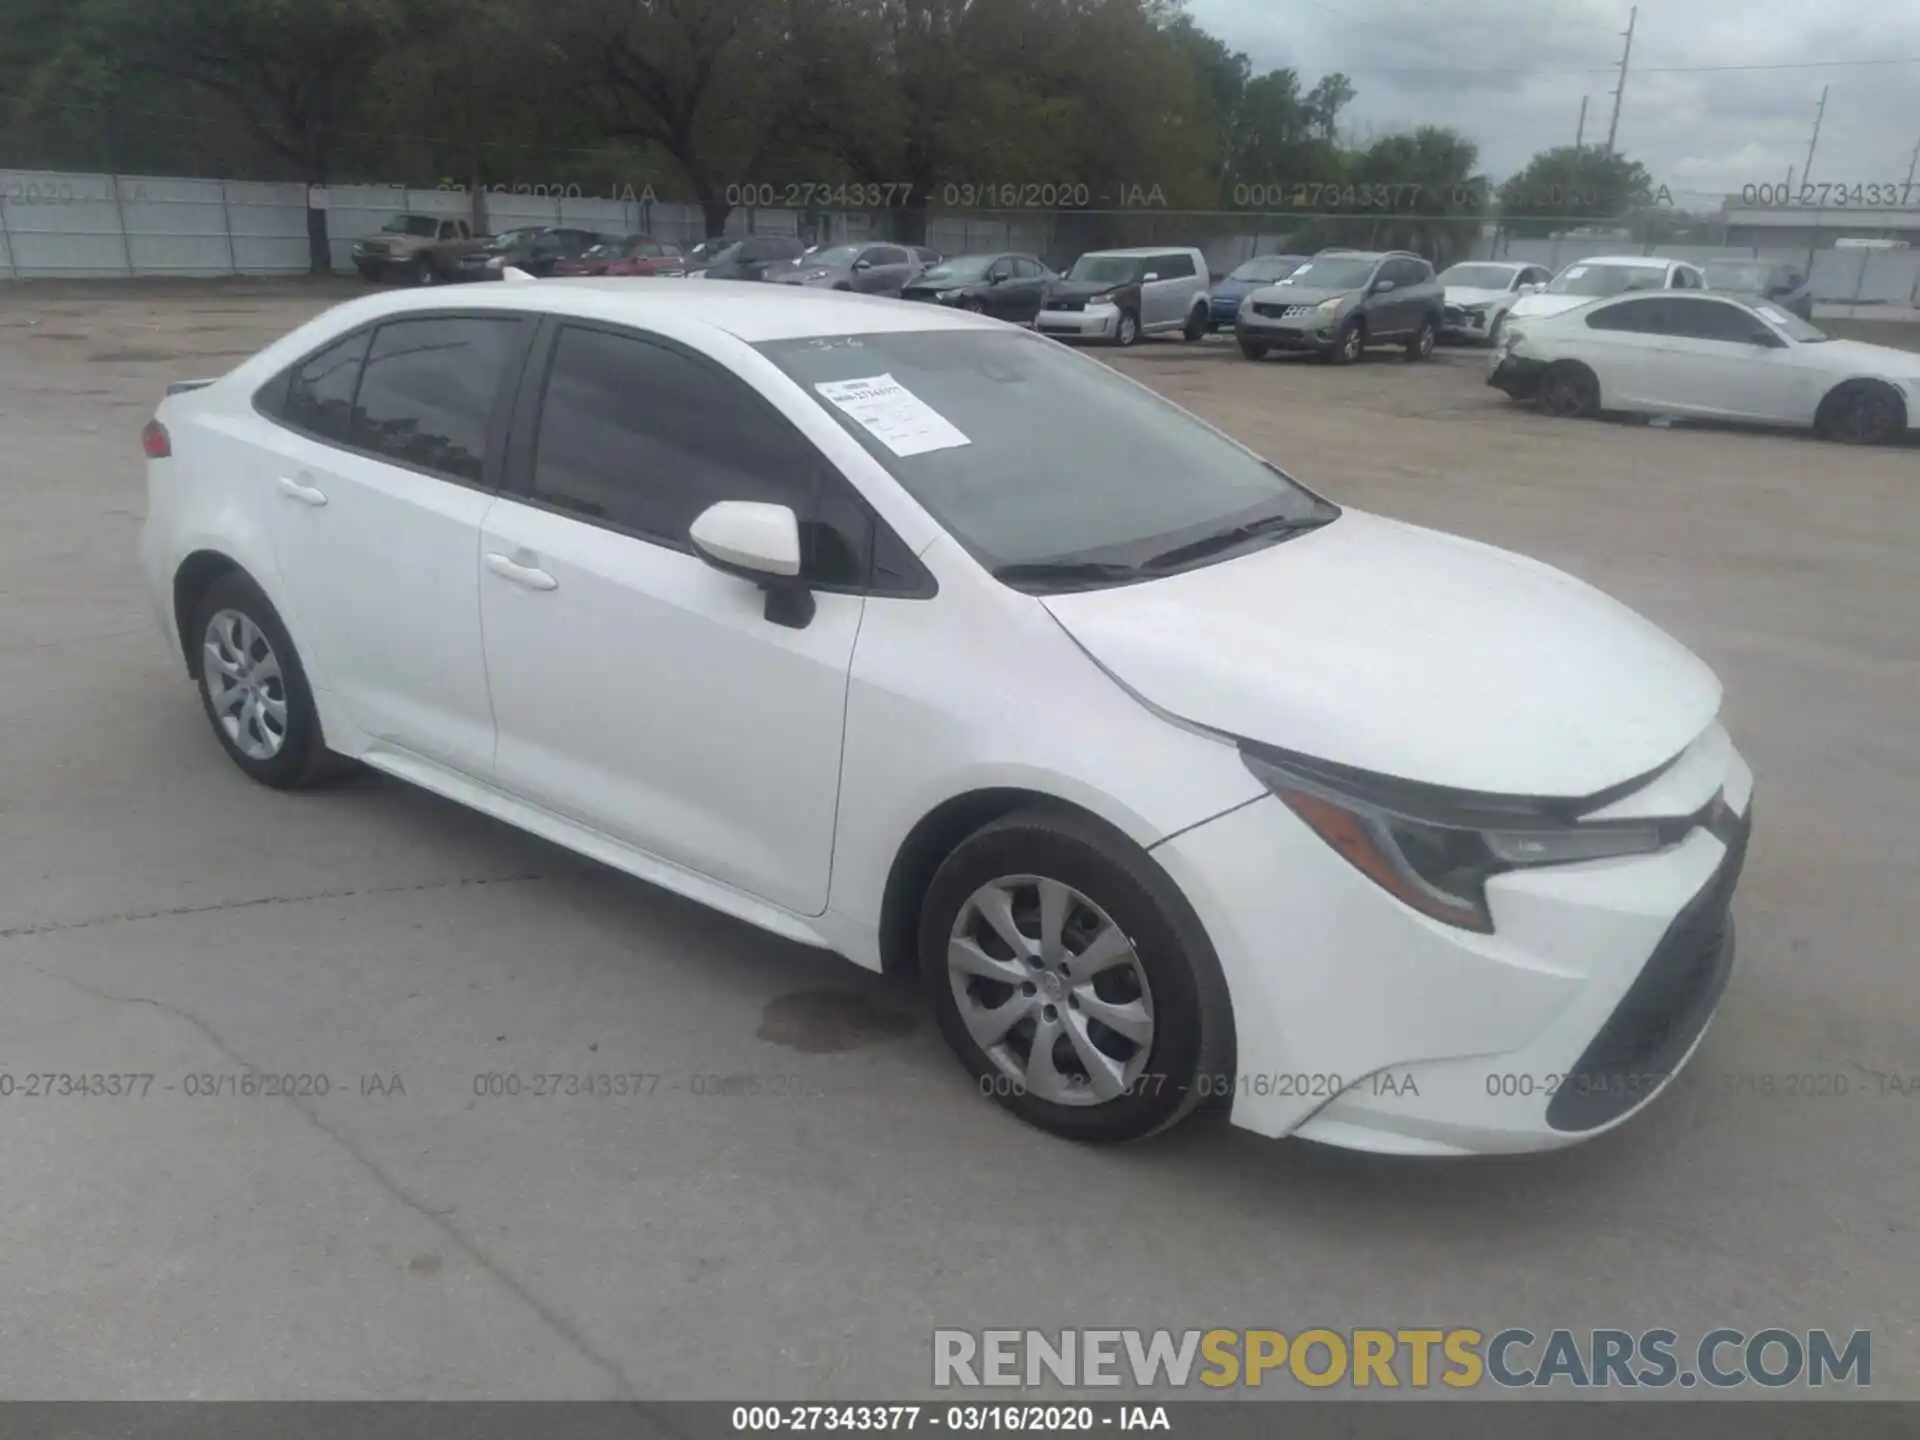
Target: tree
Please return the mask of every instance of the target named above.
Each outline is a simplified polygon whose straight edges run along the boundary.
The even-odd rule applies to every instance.
[[[82,0],[74,32],[75,49],[109,82],[141,76],[160,76],[217,97],[244,121],[257,143],[290,162],[307,186],[325,185],[378,59],[399,39],[429,31],[438,0]],[[309,261],[314,274],[332,269],[325,210],[308,209]]]
[[[1502,184],[1497,195],[1501,226],[1508,233],[1520,236],[1543,236],[1583,223],[1618,219],[1652,202],[1652,179],[1641,164],[1598,146],[1561,146],[1535,154],[1524,168]]]

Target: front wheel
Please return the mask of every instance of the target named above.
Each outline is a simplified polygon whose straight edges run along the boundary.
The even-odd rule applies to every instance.
[[[1340,333],[1328,358],[1335,364],[1346,365],[1355,363],[1363,359],[1365,347],[1365,334],[1360,322],[1350,322]]]
[[[1899,435],[1906,423],[1904,404],[1892,388],[1879,381],[1853,381],[1839,386],[1822,401],[1816,416],[1815,431],[1823,437],[1847,444],[1866,445],[1887,443]]]
[[[1114,344],[1123,347],[1131,347],[1137,343],[1140,337],[1140,329],[1138,317],[1131,311],[1124,310],[1119,313],[1116,329]]]
[[[1596,377],[1588,368],[1575,362],[1561,361],[1551,365],[1541,379],[1538,394],[1539,407],[1547,414],[1563,418],[1586,418],[1596,413],[1599,407],[1599,389]]]
[[[1263,359],[1269,352],[1269,348],[1266,343],[1243,336],[1237,337],[1238,348],[1245,359],[1257,361]]]
[[[923,905],[918,942],[922,973],[942,1032],[982,1091],[1025,1121],[1064,1138],[1101,1143],[1139,1139],[1173,1125],[1230,1080],[1234,1050],[1231,1007],[1213,948],[1185,899],[1156,863],[1123,836],[1080,814],[1037,806],[993,822],[965,841],[938,869]]]
[[[978,297],[968,297],[961,302],[959,308],[969,313],[978,315],[986,313],[983,302]]]
[[[408,272],[410,282],[417,286],[432,286],[436,280],[436,273],[430,260],[426,256],[416,257]]]

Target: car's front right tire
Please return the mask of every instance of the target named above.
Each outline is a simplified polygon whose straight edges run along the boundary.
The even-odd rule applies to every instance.
[[[316,707],[300,659],[280,617],[258,585],[235,570],[216,579],[198,599],[191,622],[190,643],[196,645],[195,666],[203,708],[219,742],[235,765],[251,778],[272,788],[289,789],[325,782],[352,768],[352,762],[326,748]]]
[[[1215,953],[1191,907],[1155,861],[1123,836],[1076,812],[1041,805],[995,820],[962,843],[937,870],[922,906],[918,949],[921,971],[941,1030],[983,1093],[1030,1124],[1065,1138],[1091,1143],[1140,1139],[1174,1125],[1208,1097],[1231,1093],[1234,1044],[1231,1005]]]

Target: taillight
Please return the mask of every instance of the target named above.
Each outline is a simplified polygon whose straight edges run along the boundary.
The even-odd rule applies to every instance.
[[[169,458],[172,453],[169,433],[160,421],[153,419],[148,422],[143,429],[141,437],[144,453],[149,459]]]

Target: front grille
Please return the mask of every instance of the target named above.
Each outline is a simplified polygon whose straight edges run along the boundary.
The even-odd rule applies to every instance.
[[[1068,312],[1085,312],[1085,302],[1080,300],[1058,299],[1052,299],[1046,302],[1046,308],[1051,311]]]
[[[1256,314],[1273,319],[1291,319],[1303,317],[1312,314],[1315,307],[1307,305],[1280,305],[1263,302],[1255,302],[1253,308]]]
[[[1455,305],[1448,305],[1443,307],[1443,323],[1456,326],[1464,324],[1466,320],[1466,313],[1463,308]]]
[[[1728,850],[1715,876],[1674,920],[1636,980],[1559,1087],[1545,1114],[1548,1124],[1559,1131],[1585,1131],[1604,1124],[1639,1104],[1670,1075],[1711,1017],[1726,984],[1734,958],[1734,932],[1730,906],[1745,858],[1752,816],[1736,817],[1717,800],[1707,824]]]

